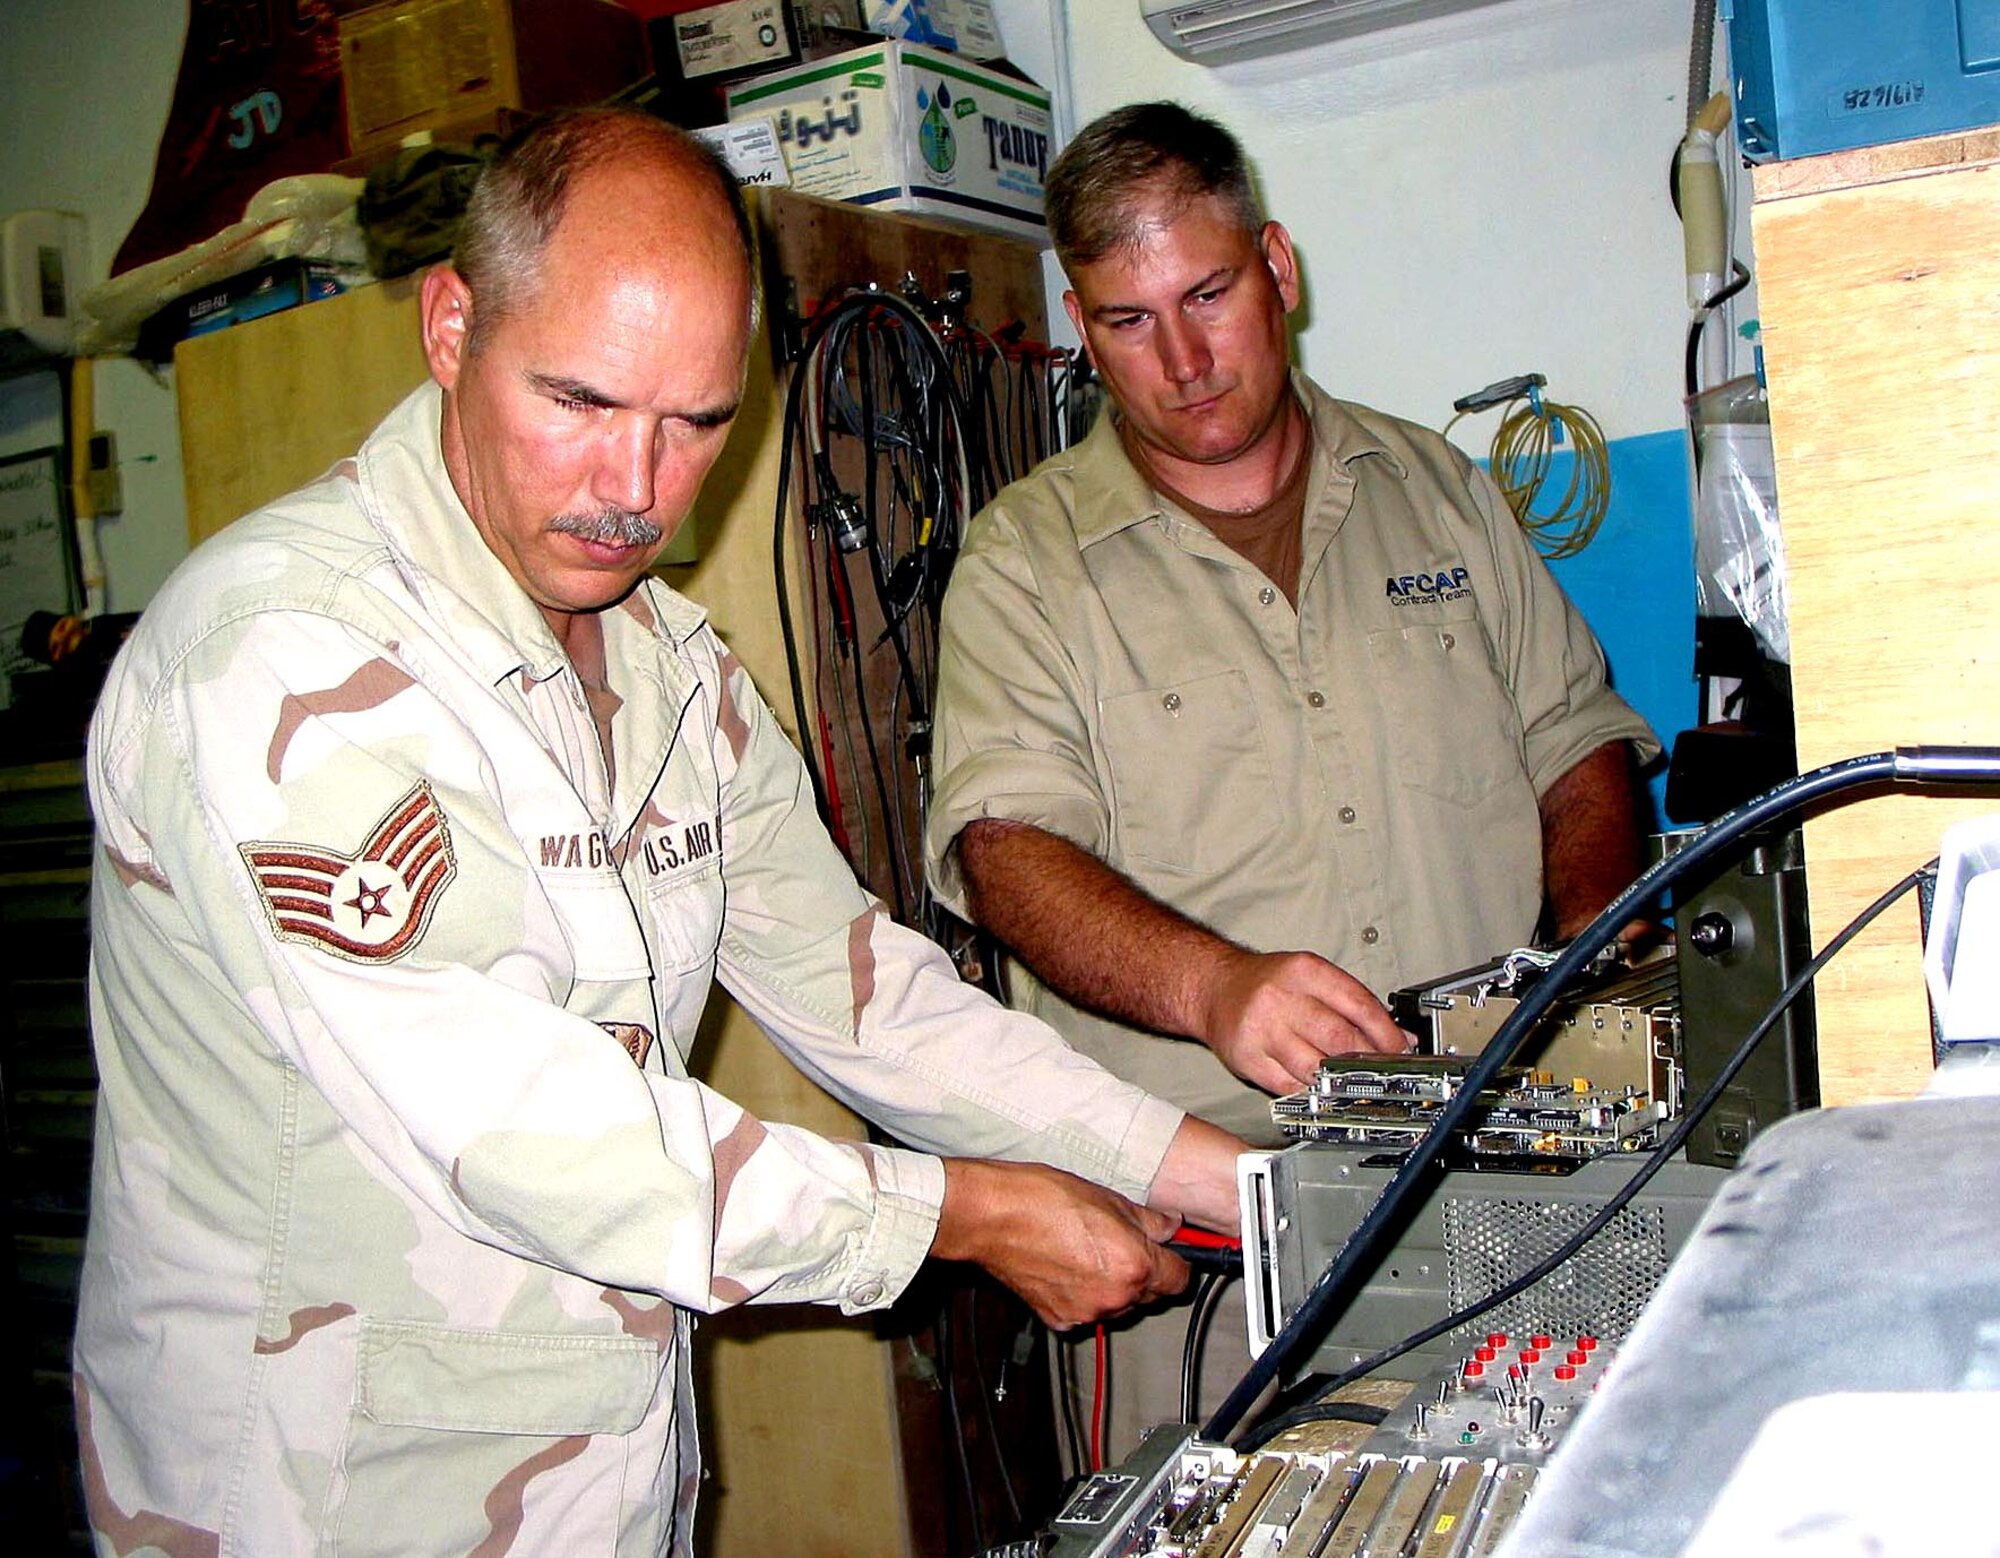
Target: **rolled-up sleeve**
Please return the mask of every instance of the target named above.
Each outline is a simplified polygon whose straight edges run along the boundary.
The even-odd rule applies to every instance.
[[[1648,724],[1611,687],[1603,653],[1591,629],[1527,539],[1489,475],[1468,463],[1464,472],[1475,510],[1485,531],[1504,608],[1499,615],[1499,655],[1522,722],[1528,774],[1538,797],[1595,749],[1614,741],[1631,741],[1641,763],[1658,753],[1661,745]]]
[[[1092,759],[1083,687],[1073,656],[1046,614],[1044,594],[1011,512],[996,505],[976,521],[948,588],[941,623],[935,750],[936,777],[924,844],[932,889],[955,912],[965,914],[964,886],[953,844],[967,823],[988,817],[1030,823],[1102,857],[1110,844],[1110,808]]]

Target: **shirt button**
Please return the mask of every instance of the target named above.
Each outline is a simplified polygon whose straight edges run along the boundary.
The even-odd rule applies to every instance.
[[[1313,690],[1308,693],[1307,698],[1309,705],[1316,709],[1324,707],[1327,701],[1324,694],[1318,690]]]
[[[1267,584],[1259,592],[1258,599],[1260,603],[1267,606],[1273,603],[1276,597],[1276,590]]]
[[[1372,925],[1363,929],[1361,933],[1362,943],[1373,946],[1380,941],[1380,931]]]
[[[1177,713],[1183,704],[1180,695],[1176,692],[1168,692],[1163,698],[1163,708],[1172,713]]]
[[[850,1302],[857,1306],[867,1307],[879,1304],[884,1295],[884,1289],[881,1283],[870,1281],[856,1288],[850,1295]]]
[[[1449,651],[1455,647],[1455,636],[1449,633],[1445,633],[1441,635],[1441,643],[1444,650]]]
[[[1350,806],[1342,806],[1338,812],[1338,820],[1344,824],[1351,824],[1356,820],[1357,814],[1355,809]]]

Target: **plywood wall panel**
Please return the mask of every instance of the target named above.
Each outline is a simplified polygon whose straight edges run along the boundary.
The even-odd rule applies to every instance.
[[[253,509],[317,477],[337,461],[354,453],[378,421],[428,375],[419,337],[415,280],[407,279],[367,287],[184,341],[175,348],[175,362],[190,546]]]
[[[2000,164],[2000,139],[1989,132],[1759,168],[1753,228],[1790,601],[1799,751],[1802,767],[1913,743],[2000,744]],[[1859,939],[1819,981],[1818,1008],[1823,1093],[1829,1104],[1911,1095],[1928,1080],[1931,1047],[1914,898]],[[1962,817],[2000,810],[2000,798],[1939,798],[1898,792],[1823,813],[1805,828],[1814,942],[1822,944],[1886,886],[1936,852],[1943,828]]]

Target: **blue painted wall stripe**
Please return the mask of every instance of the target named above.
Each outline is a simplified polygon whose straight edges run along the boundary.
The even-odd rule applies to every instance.
[[[1604,648],[1614,684],[1670,749],[1674,735],[1696,723],[1699,697],[1693,675],[1694,588],[1690,477],[1685,433],[1677,430],[1610,441],[1611,501],[1598,535],[1579,555],[1551,564],[1557,579],[1593,628]],[[1575,456],[1565,449],[1553,457],[1548,487],[1557,494],[1566,486]],[[1663,812],[1665,771],[1663,762],[1649,780],[1658,824]]]

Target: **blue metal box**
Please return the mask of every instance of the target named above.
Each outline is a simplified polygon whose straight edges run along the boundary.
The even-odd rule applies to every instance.
[[[1790,158],[2000,122],[2000,0],[1720,0],[1718,14],[1726,20],[1736,92],[1736,120],[1741,148],[1751,160]]]

